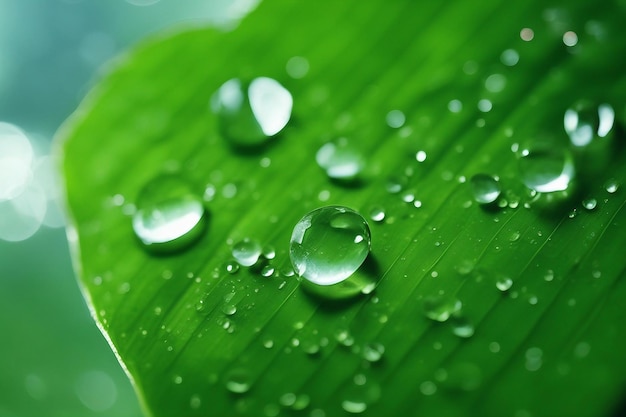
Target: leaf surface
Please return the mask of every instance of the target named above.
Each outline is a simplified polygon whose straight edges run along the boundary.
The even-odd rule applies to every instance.
[[[450,4],[373,0],[362,2],[267,0],[232,33],[199,28],[149,40],[118,60],[59,133],[72,227],[68,228],[79,280],[95,318],[134,383],[148,416],[312,415],[518,416],[603,416],[615,408],[626,383],[624,319],[626,230],[623,187],[609,194],[605,181],[626,182],[622,124],[626,115],[624,5],[578,1],[546,6],[542,2],[456,1]],[[332,304],[303,291],[295,277],[289,276],[289,240],[294,225],[306,212],[325,205],[345,205],[363,214],[370,223],[372,238],[371,260],[378,285],[375,292]],[[562,121],[565,110],[581,98],[613,105],[617,120],[611,134],[592,149],[574,149],[577,177],[567,194],[534,196],[520,182],[519,153],[546,137],[568,147]],[[210,97],[227,79],[275,78],[293,94],[294,106],[290,124],[264,147],[243,153],[226,143],[209,108]],[[184,251],[158,255],[144,249],[132,231],[132,215],[138,195],[147,182],[168,172],[190,183],[198,196],[206,196],[209,224],[201,239]],[[314,159],[323,143],[345,136],[359,147],[368,161],[364,177],[357,185],[330,181]],[[268,278],[252,267],[226,272],[233,245],[246,237],[276,249],[276,258],[266,261],[277,270]],[[499,176],[503,191],[499,207],[482,207],[473,201],[470,178],[479,172]],[[423,314],[430,296],[460,300],[462,314],[439,324]],[[309,69],[302,78],[289,77],[285,66],[293,56],[305,59]],[[400,110],[406,119],[401,128],[390,127],[386,119],[391,110]],[[372,221],[368,213],[379,206],[385,210],[384,222]],[[576,46],[563,44],[567,30],[577,34]],[[501,292],[495,283],[510,277],[513,287]],[[379,361],[370,356],[377,343],[385,348]],[[596,198],[594,210],[583,209],[582,199]],[[389,193],[389,182],[402,183],[402,192]]]

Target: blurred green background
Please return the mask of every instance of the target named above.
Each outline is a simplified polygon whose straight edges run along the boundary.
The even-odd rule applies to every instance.
[[[255,4],[253,0],[0,0],[0,124],[0,209],[0,365],[0,417],[47,416],[140,416],[141,412],[129,382],[90,316],[74,276],[61,215],[58,209],[50,152],[52,137],[63,121],[76,107],[105,62],[142,38],[156,32],[195,25],[214,24],[229,30]],[[28,185],[20,204],[5,192],[17,175],[11,165],[12,142],[5,140],[7,128],[19,127],[32,149],[23,161]]]

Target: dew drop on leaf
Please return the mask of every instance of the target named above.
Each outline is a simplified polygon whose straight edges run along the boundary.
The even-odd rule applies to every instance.
[[[258,261],[262,253],[262,249],[260,244],[255,240],[249,238],[245,238],[235,244],[232,249],[232,256],[234,257],[238,264],[244,267],[249,267],[255,265]]]
[[[329,142],[323,145],[316,153],[316,163],[325,171],[329,178],[344,181],[352,181],[358,178],[365,166],[365,160],[363,156],[350,142],[347,138],[342,137],[334,141]]]
[[[497,200],[501,193],[501,188],[498,180],[491,175],[483,174],[475,174],[470,180],[471,185],[475,201],[481,204],[490,204]]]
[[[467,318],[463,317],[455,317],[452,323],[452,330],[453,334],[459,337],[464,338],[468,338],[473,336],[475,330],[473,325]]]
[[[461,311],[462,307],[461,301],[453,297],[439,296],[430,296],[425,298],[423,305],[425,316],[432,320],[440,322],[445,322],[453,315]]]
[[[208,214],[200,197],[193,193],[190,185],[178,177],[171,175],[164,175],[156,178],[146,184],[137,197],[137,209],[132,219],[132,225],[136,236],[146,248],[159,252],[173,252],[187,247],[196,241],[204,232],[207,222]]]
[[[526,150],[522,151],[522,156],[519,161],[522,181],[527,187],[540,193],[548,193],[567,190],[574,175],[575,171],[571,156],[564,148],[554,147],[542,149]]]
[[[361,354],[363,358],[369,362],[377,362],[381,360],[385,351],[384,345],[375,342],[373,343],[368,343],[363,346]]]
[[[594,198],[588,198],[582,201],[582,203],[584,208],[589,211],[594,210],[597,206],[597,200]]]
[[[384,208],[380,206],[375,206],[370,209],[369,216],[370,214],[370,219],[375,222],[382,222],[385,218],[386,214]]]
[[[579,101],[567,110],[564,115],[564,128],[569,137],[572,144],[577,147],[584,147],[592,143],[593,139],[606,137],[613,129],[615,114],[613,107],[608,104],[603,104],[596,106],[587,101]]]
[[[496,284],[495,284],[497,289],[503,292],[508,291],[511,287],[513,283],[512,279],[508,277],[504,276],[502,276],[497,279]]]
[[[247,83],[237,79],[232,79],[225,82],[211,98],[211,109],[217,115],[220,131],[227,141],[236,146],[245,147],[257,146],[263,144],[269,138],[278,134],[287,124],[291,116],[293,101],[291,93],[275,80],[267,77],[258,77]]]
[[[607,192],[611,194],[615,193],[618,189],[619,188],[619,184],[616,179],[612,178],[605,182],[604,187]]]
[[[227,375],[226,378],[225,386],[227,390],[233,393],[240,394],[246,393],[251,387],[251,379],[250,375],[247,370],[241,368],[231,370]]]
[[[304,216],[295,226],[291,235],[290,248],[290,258],[296,272],[300,276],[305,287],[315,292],[324,291],[328,297],[335,297],[340,298],[368,290],[373,284],[368,273],[356,273],[364,263],[370,252],[371,239],[370,230],[366,220],[357,212],[349,208],[341,206],[326,206],[312,211]]]
[[[389,127],[394,128],[399,128],[403,126],[406,120],[405,114],[402,111],[398,110],[393,110],[389,112],[388,112],[386,116],[386,122]]]

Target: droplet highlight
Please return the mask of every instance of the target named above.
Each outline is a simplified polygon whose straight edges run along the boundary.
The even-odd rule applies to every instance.
[[[281,132],[290,120],[293,104],[292,94],[276,80],[266,77],[258,77],[247,83],[237,79],[232,79],[225,82],[212,97],[211,102],[212,111],[217,115],[221,133],[232,145],[244,147],[257,146],[264,143],[271,137]]]

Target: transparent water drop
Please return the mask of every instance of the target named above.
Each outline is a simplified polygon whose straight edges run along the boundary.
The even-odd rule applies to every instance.
[[[392,194],[397,194],[405,188],[408,183],[407,177],[403,176],[392,176],[387,182],[385,187],[388,192]]]
[[[261,275],[264,277],[270,277],[274,274],[275,270],[275,268],[271,265],[265,265],[261,270]]]
[[[354,338],[348,330],[344,329],[338,329],[335,333],[334,335],[337,342],[342,345],[348,347],[352,346],[354,343]]]
[[[552,269],[548,269],[544,275],[544,280],[548,282],[550,282],[554,280],[555,275],[553,270]]]
[[[220,132],[232,145],[247,147],[261,145],[271,137],[277,135],[288,123],[291,116],[293,101],[291,93],[275,80],[267,77],[257,77],[247,84],[238,79],[232,79],[225,82],[211,98],[211,109],[218,117]]]
[[[365,160],[362,154],[350,142],[347,138],[342,137],[334,141],[329,142],[323,145],[316,153],[316,163],[325,171],[329,178],[344,181],[352,181],[359,177],[365,166]]]
[[[619,184],[617,180],[613,178],[611,178],[604,183],[604,187],[607,192],[611,194],[615,193],[618,189],[619,188]]]
[[[503,64],[507,66],[515,66],[519,61],[519,54],[516,50],[512,49],[507,49],[501,53],[500,59]]]
[[[425,161],[427,157],[427,153],[425,151],[421,150],[416,152],[416,156],[415,157],[417,162],[423,162]]]
[[[265,259],[270,260],[274,259],[276,256],[276,251],[274,247],[270,245],[268,245],[264,247],[262,251],[262,254]]]
[[[385,218],[386,214],[384,208],[380,206],[375,206],[370,209],[370,219],[376,222],[382,222]]]
[[[550,148],[539,148],[535,150],[526,150],[522,152],[522,156],[519,161],[522,181],[527,187],[540,193],[548,193],[567,190],[571,182],[574,177],[575,171],[571,155],[566,150],[555,146]]]
[[[495,73],[497,74],[490,74],[485,81],[485,89],[493,93],[497,93],[500,92],[505,88],[507,81],[506,77],[502,74]]]
[[[195,394],[197,395],[192,395],[190,399],[190,408],[195,410],[200,408],[202,401],[199,395]]]
[[[406,120],[405,114],[402,111],[398,110],[393,110],[386,114],[386,122],[389,127],[395,128],[399,128],[403,126]]]
[[[377,343],[368,343],[363,346],[361,354],[363,358],[369,362],[377,362],[381,360],[385,351],[384,345]]]
[[[292,233],[290,244],[290,258],[296,272],[310,288],[319,290],[323,287],[342,284],[342,286],[333,287],[328,296],[354,295],[364,290],[373,283],[366,274],[356,274],[357,270],[361,267],[369,254],[371,242],[370,230],[366,220],[358,213],[351,209],[341,206],[327,206],[312,211],[303,217],[296,225]]]
[[[234,274],[238,272],[240,267],[240,265],[233,259],[225,262],[222,266],[222,270],[230,274]]]
[[[237,309],[236,305],[232,304],[224,304],[221,309],[222,313],[228,316],[230,316],[234,315],[237,311]]]
[[[501,193],[501,188],[498,180],[491,175],[483,174],[475,174],[470,180],[471,185],[475,201],[481,204],[490,204],[497,200]]]
[[[459,337],[464,338],[468,338],[474,335],[475,329],[473,325],[467,318],[463,317],[455,317],[452,323],[452,330],[453,334]]]
[[[462,103],[461,101],[457,99],[452,99],[448,104],[448,110],[453,113],[459,113],[462,109]]]
[[[248,392],[251,387],[251,377],[249,373],[246,369],[240,368],[231,370],[226,377],[225,388],[232,393],[241,394]]]
[[[357,375],[354,379],[352,383],[347,386],[343,391],[341,406],[345,412],[353,414],[359,414],[365,412],[368,408],[371,405],[380,399],[381,391],[379,384],[366,378],[362,375]]]
[[[586,101],[579,101],[567,110],[564,115],[564,128],[569,137],[572,144],[578,147],[584,147],[590,144],[596,138],[602,138],[607,136],[613,130],[615,117],[615,112],[612,106],[608,104],[603,104],[596,106],[590,102]]]
[[[182,249],[192,244],[202,236],[207,224],[208,216],[201,197],[193,193],[191,186],[180,178],[172,175],[164,175],[156,178],[146,184],[137,197],[136,205],[137,209],[132,219],[132,224],[135,234],[146,248],[161,252],[170,252]]]
[[[421,393],[426,396],[430,396],[435,394],[437,390],[437,388],[436,384],[431,381],[425,381],[421,383],[419,388]]]
[[[503,292],[507,291],[512,287],[513,283],[512,279],[508,277],[504,276],[500,276],[497,280],[495,285],[498,290]]]
[[[456,298],[443,296],[430,296],[425,298],[423,306],[426,317],[432,320],[440,322],[445,322],[453,315],[460,312],[462,308],[462,302]]]
[[[584,200],[583,200],[582,204],[585,209],[590,211],[595,209],[597,206],[597,200],[594,198],[588,198]]]
[[[306,58],[299,56],[294,56],[288,60],[286,64],[286,68],[287,74],[291,77],[295,79],[299,79],[304,78],[307,74],[309,70],[310,66],[309,62]]]
[[[246,267],[254,266],[258,261],[262,253],[262,249],[260,244],[255,240],[249,238],[245,238],[238,242],[233,246],[232,251],[232,255],[235,259],[239,265]]]

